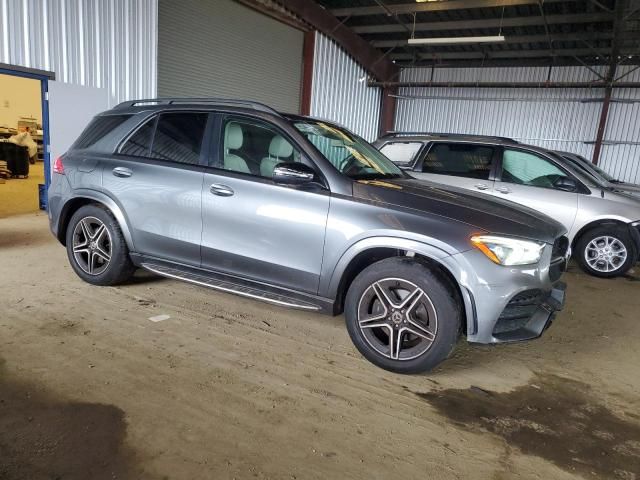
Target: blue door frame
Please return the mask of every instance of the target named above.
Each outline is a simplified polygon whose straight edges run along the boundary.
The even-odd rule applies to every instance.
[[[47,193],[51,180],[50,156],[49,119],[48,90],[48,81],[54,79],[54,74],[49,72],[44,72],[40,73],[36,71],[29,71],[20,67],[14,70],[9,66],[3,65],[0,69],[0,74],[4,74],[9,75],[38,80],[41,82],[41,98],[43,137],[45,189],[42,200],[44,203],[45,208],[47,208]]]

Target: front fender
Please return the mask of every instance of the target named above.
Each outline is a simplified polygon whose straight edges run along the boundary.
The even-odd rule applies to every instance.
[[[344,273],[351,262],[355,258],[361,253],[376,248],[389,248],[408,251],[430,258],[437,261],[451,255],[440,248],[428,244],[404,238],[388,236],[377,236],[375,237],[369,237],[358,241],[349,247],[342,255],[336,264],[327,283],[321,286],[321,290],[325,290],[327,298],[336,298],[341,279]]]
[[[130,252],[136,252],[131,231],[129,227],[128,220],[120,204],[114,199],[108,195],[98,191],[87,189],[77,189],[73,191],[73,196],[68,199],[62,207],[62,211],[65,213],[70,203],[79,199],[88,199],[104,205],[112,213],[119,225],[128,248]],[[59,221],[62,222],[66,217],[62,214]]]

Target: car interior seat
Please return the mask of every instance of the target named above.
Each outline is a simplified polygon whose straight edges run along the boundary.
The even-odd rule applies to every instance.
[[[241,126],[236,123],[228,123],[225,129],[225,140],[224,144],[225,148],[224,155],[224,169],[245,173],[251,173],[246,161],[239,156],[229,152],[242,148],[244,138]]]
[[[279,163],[289,161],[293,153],[293,147],[285,138],[280,135],[276,135],[272,139],[269,146],[269,156],[262,159],[260,167],[260,174],[265,177],[272,177],[275,166]]]

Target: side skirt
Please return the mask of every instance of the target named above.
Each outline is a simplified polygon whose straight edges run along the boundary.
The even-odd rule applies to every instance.
[[[151,272],[165,277],[179,280],[220,291],[245,297],[284,307],[328,314],[333,315],[334,302],[330,299],[284,289],[271,285],[260,283],[229,275],[149,258],[137,255],[132,255],[135,264]]]

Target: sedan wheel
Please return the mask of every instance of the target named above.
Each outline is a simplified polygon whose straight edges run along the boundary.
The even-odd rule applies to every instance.
[[[576,243],[576,259],[584,271],[594,276],[608,278],[622,275],[628,271],[636,261],[638,253],[635,245],[628,231],[624,226],[608,225],[602,225],[586,232],[579,237]]]
[[[599,236],[590,241],[587,245],[584,252],[585,259],[590,266],[596,271],[606,273],[613,272],[621,268],[625,263],[628,256],[628,252],[625,246],[619,239],[609,236]]]

